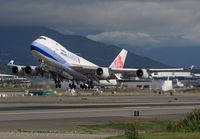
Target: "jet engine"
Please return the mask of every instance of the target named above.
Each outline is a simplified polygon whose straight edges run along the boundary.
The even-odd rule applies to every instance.
[[[16,66],[12,67],[12,73],[15,75],[23,75],[24,73],[24,72],[21,66]]]
[[[25,69],[25,73],[32,76],[37,76],[39,72],[38,67],[34,66],[26,66]]]
[[[136,73],[138,78],[144,78],[145,79],[149,78],[149,74],[147,70],[145,69],[138,69]]]
[[[110,77],[109,69],[107,68],[98,68],[96,71],[96,75],[101,79],[108,79],[109,75]]]

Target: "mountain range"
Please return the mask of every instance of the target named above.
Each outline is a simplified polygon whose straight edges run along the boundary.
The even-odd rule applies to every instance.
[[[0,65],[6,65],[11,59],[15,60],[16,64],[31,65],[37,65],[39,64],[36,60],[32,55],[30,51],[30,47],[31,42],[38,38],[38,37],[43,35],[51,38],[55,40],[65,47],[65,48],[74,53],[80,53],[81,56],[90,61],[100,66],[109,66],[110,64],[121,50],[122,49],[114,45],[107,45],[103,43],[94,41],[82,36],[76,35],[64,35],[54,30],[48,28],[42,27],[30,27],[18,26],[16,27],[0,27],[0,40],[1,44],[0,49]],[[128,52],[127,59],[125,63],[125,67],[150,68],[165,68],[170,67],[166,65],[151,59],[147,57],[137,55],[132,52]]]
[[[169,47],[162,47],[149,49],[143,50],[145,49],[140,49],[132,47],[131,47],[130,51],[134,51],[135,53],[140,55],[144,55],[158,61],[162,63],[164,63],[170,66],[177,67],[188,67],[192,65],[194,65],[196,66],[194,67],[199,69],[200,65],[200,63],[198,59],[200,59],[200,47],[198,46],[183,46],[175,47],[177,46],[172,47],[173,46]]]

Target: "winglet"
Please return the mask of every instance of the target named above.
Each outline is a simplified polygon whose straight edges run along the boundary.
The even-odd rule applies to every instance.
[[[14,65],[14,60],[12,60],[7,64],[10,65]]]

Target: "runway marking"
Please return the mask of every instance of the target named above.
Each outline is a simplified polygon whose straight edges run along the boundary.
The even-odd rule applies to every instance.
[[[174,110],[177,109],[189,109],[198,107],[200,106],[173,106],[175,107],[168,106],[165,106],[161,107],[149,107],[142,109],[145,110],[164,110],[171,109],[169,110],[174,109]],[[137,109],[137,107],[125,107],[123,108],[130,109]]]
[[[78,111],[80,110],[72,111],[66,111],[68,110],[64,111],[63,110],[61,111],[38,111],[32,112],[34,111],[28,112],[14,112],[4,113],[0,113],[0,116],[7,115],[21,115],[36,114],[49,114],[64,113],[81,113],[96,112],[108,112],[123,111],[130,111],[130,109],[135,110],[133,109],[148,110],[165,110],[170,109],[170,110],[174,109],[172,110],[181,109],[189,109],[197,107],[195,106],[178,106],[174,107],[161,107],[157,108],[151,107],[126,107],[118,109],[115,109],[111,108],[113,109],[103,110],[86,110]]]
[[[78,113],[93,112],[105,112],[120,111],[129,111],[126,109],[119,109],[115,110],[111,109],[113,110],[93,110],[87,111],[89,110],[79,111],[54,111],[40,112],[24,112],[10,113],[0,113],[0,115],[20,115],[25,114],[23,115],[28,114],[49,114],[53,113],[51,114],[62,113]]]
[[[142,109],[153,108],[151,107],[124,107],[122,108],[129,109]]]

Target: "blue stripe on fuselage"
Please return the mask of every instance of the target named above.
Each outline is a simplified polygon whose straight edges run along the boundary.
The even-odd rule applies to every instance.
[[[52,50],[46,46],[36,42],[33,42],[30,47],[31,47],[31,50],[34,50],[52,59],[65,65],[69,67],[69,63],[64,60],[60,55],[56,53]]]
[[[55,58],[43,50],[33,45],[31,45],[31,50],[34,50],[41,53],[42,54],[48,57],[57,61]]]

